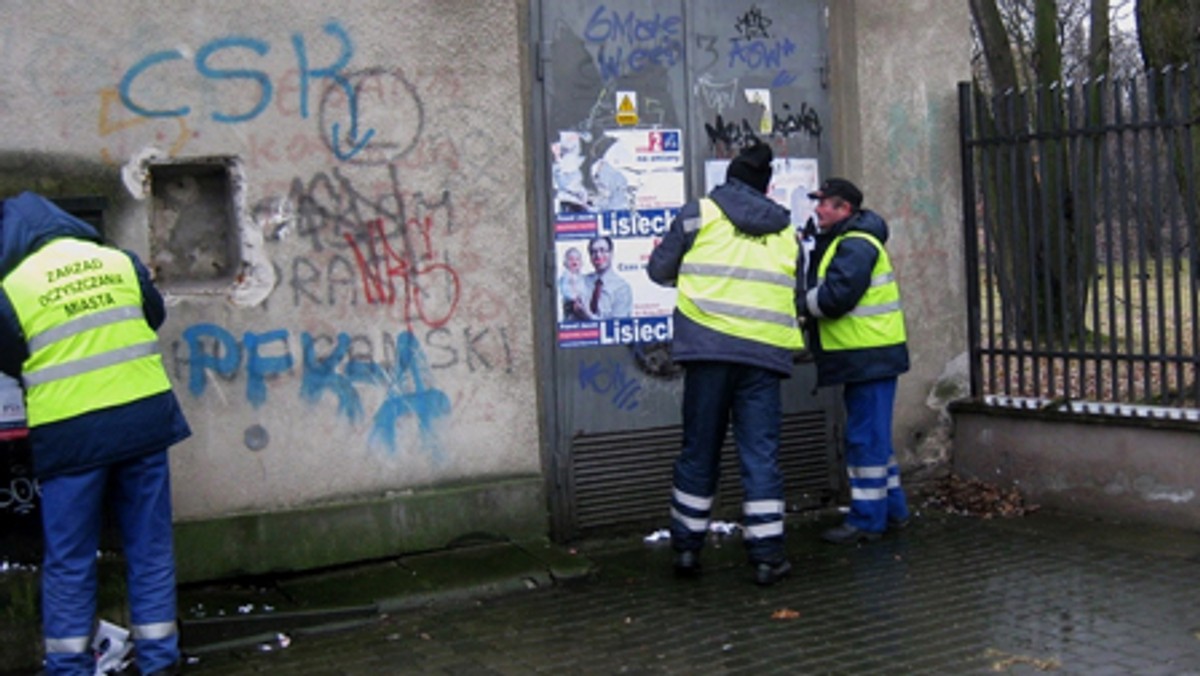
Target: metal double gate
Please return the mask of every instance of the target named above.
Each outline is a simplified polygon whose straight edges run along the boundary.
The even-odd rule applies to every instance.
[[[723,180],[725,163],[752,138],[770,142],[777,158],[773,197],[793,210],[793,221],[803,224],[812,207],[805,194],[830,166],[826,3],[822,0],[615,0],[608,2],[534,0],[531,16],[538,232],[535,239],[539,260],[538,336],[548,445],[545,455],[554,536],[559,540],[597,529],[660,527],[667,523],[672,462],[680,447],[682,375],[668,357],[672,291],[654,287],[643,270],[649,253],[681,204]],[[830,503],[842,488],[838,462],[840,427],[837,397],[815,388],[815,367],[801,362],[785,385],[781,457],[788,509],[797,510]],[[633,299],[585,309],[588,294],[577,289],[579,277],[600,271],[589,259],[593,243],[610,253],[609,262]],[[716,516],[737,519],[741,500],[737,455],[731,435],[725,446]]]

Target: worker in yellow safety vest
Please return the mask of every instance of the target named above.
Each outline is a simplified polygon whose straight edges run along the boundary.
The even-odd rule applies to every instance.
[[[781,379],[791,376],[795,355],[805,346],[797,319],[799,247],[789,211],[767,197],[772,173],[773,152],[768,145],[756,143],[742,150],[728,165],[726,180],[706,197],[684,205],[649,260],[647,273],[655,283],[678,287],[673,323],[672,358],[685,367],[682,449],[674,467],[671,507],[671,537],[677,574],[693,577],[699,570],[699,556],[709,526],[715,494],[720,453],[731,419],[742,467],[744,540],[757,584],[770,585],[787,575],[792,567],[784,555],[784,500],[782,475],[778,462],[781,415]]]
[[[808,197],[815,199],[816,233],[812,253],[807,266],[807,289],[801,315],[816,328],[810,332],[810,347],[816,362],[819,386],[842,386],[846,414],[845,453],[851,500],[850,511],[842,524],[821,533],[824,540],[838,545],[878,540],[886,530],[902,528],[910,517],[892,444],[892,416],[898,376],[910,368],[899,285],[885,245],[889,234],[886,222],[875,212],[862,208],[863,193],[848,179],[830,178]]]
[[[41,575],[46,674],[94,674],[98,665],[91,646],[95,620],[97,592],[96,557],[105,502],[110,500],[122,538],[136,663],[141,674],[172,673],[179,665],[172,517],[167,449],[191,434],[158,353],[156,330],[166,318],[163,299],[150,280],[149,272],[135,255],[103,244],[96,230],[39,195],[28,192],[3,201],[0,225],[0,370],[19,381],[23,387],[34,473],[39,480],[44,537],[44,557]]]

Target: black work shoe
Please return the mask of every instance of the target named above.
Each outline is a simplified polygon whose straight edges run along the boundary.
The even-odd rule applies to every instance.
[[[683,550],[676,553],[674,561],[674,570],[676,575],[682,577],[692,577],[697,576],[700,572],[700,559],[698,550]]]
[[[784,559],[776,563],[760,562],[755,565],[755,583],[760,586],[769,586],[788,576],[791,571],[792,567],[788,560]]]
[[[881,539],[881,533],[861,530],[847,523],[841,525],[827,530],[822,533],[821,538],[826,542],[834,544],[855,544],[875,541]]]

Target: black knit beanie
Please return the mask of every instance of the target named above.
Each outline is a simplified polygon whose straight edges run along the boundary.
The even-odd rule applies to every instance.
[[[730,162],[727,171],[727,179],[735,178],[766,194],[772,175],[771,163],[773,158],[773,153],[769,145],[760,142],[746,147]]]

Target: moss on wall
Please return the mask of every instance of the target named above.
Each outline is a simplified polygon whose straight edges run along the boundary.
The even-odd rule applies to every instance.
[[[0,152],[0,196],[10,196],[25,191],[33,191],[49,197],[88,196],[104,196],[112,203],[123,195],[120,167],[105,164],[92,159],[66,154],[19,152]]]

